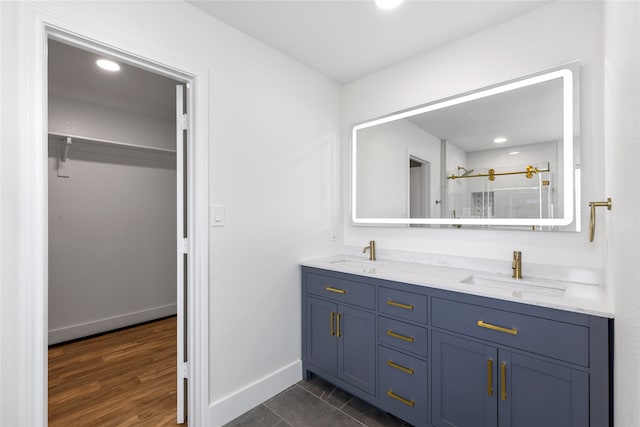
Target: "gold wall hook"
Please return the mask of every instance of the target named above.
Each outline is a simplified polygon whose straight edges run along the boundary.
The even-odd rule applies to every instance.
[[[593,242],[595,234],[596,211],[596,207],[607,207],[607,211],[612,209],[612,199],[608,198],[606,202],[589,202],[590,209],[590,217],[589,238],[589,242]]]

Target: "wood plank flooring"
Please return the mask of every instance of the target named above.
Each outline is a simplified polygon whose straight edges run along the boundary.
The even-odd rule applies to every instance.
[[[79,341],[49,347],[49,398],[49,426],[176,426],[176,317],[171,317]]]

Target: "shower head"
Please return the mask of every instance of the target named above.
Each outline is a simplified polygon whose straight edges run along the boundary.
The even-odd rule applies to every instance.
[[[464,173],[459,177],[465,177],[473,173],[474,171],[474,169],[468,169],[464,167],[460,166],[457,167],[458,171],[458,175],[460,172],[460,170],[464,170]]]

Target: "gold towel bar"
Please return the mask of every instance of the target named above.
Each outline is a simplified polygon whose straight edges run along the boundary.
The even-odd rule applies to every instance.
[[[606,202],[589,202],[590,209],[590,217],[589,238],[589,242],[593,242],[595,233],[596,211],[596,207],[607,207],[607,211],[612,209],[612,199],[608,198]]]

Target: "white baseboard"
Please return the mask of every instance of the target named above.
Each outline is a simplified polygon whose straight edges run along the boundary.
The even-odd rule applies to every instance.
[[[221,426],[236,418],[256,406],[260,404],[299,381],[302,379],[302,364],[300,359],[246,386],[239,390],[213,402],[209,407],[209,418],[212,426]]]
[[[177,310],[176,304],[168,304],[170,305],[161,306],[130,313],[120,315],[69,326],[48,331],[48,341],[49,345],[67,341],[92,335],[128,326],[176,314]]]

